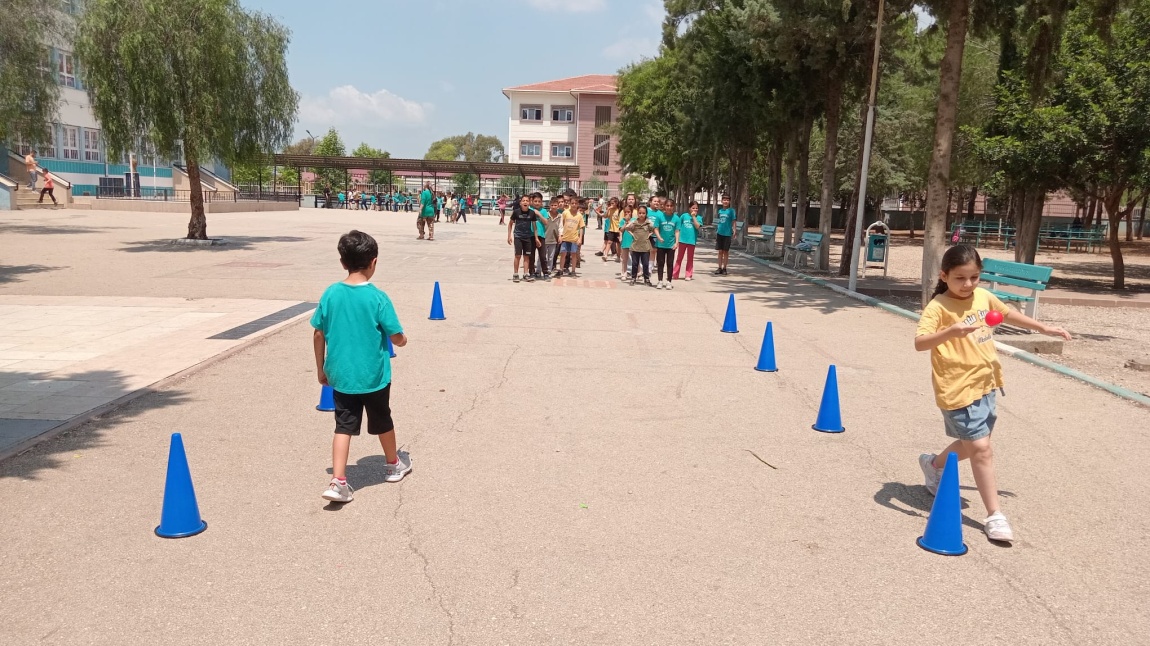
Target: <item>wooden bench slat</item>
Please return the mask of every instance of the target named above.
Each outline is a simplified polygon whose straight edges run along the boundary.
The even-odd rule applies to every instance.
[[[1000,274],[990,274],[984,273],[980,276],[983,281],[1042,291],[1047,288],[1046,284],[1012,277]]]
[[[1036,282],[1045,283],[1049,282],[1053,269],[1049,267],[1039,266],[987,258],[983,262],[983,273],[1003,275],[1013,278],[1026,279]]]

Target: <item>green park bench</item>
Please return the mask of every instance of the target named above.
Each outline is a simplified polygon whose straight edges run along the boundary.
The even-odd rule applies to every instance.
[[[799,267],[800,260],[805,265],[809,264],[811,259],[819,250],[824,241],[824,237],[822,233],[804,232],[797,244],[787,245],[785,247],[783,265],[787,265],[788,259],[793,258],[792,266],[796,269]]]
[[[766,254],[768,257],[776,255],[776,244],[777,226],[773,225],[763,225],[759,236],[754,237],[750,236],[747,237],[747,254],[756,255],[755,250],[761,245],[766,246]]]
[[[990,291],[1002,300],[1008,302],[1021,303],[1025,314],[1036,319],[1040,292],[1046,290],[1053,271],[1052,267],[1046,267],[987,258],[983,260],[981,280],[990,283]],[[1021,293],[999,289],[999,284],[1028,290],[1029,293]]]

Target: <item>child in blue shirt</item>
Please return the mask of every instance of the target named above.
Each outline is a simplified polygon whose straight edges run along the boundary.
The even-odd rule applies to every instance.
[[[737,217],[735,210],[731,206],[731,200],[729,195],[722,195],[722,208],[718,211],[716,219],[717,228],[716,233],[716,249],[718,253],[718,268],[714,275],[726,275],[729,262],[729,255],[733,237],[735,224]]]
[[[693,261],[698,229],[703,223],[703,218],[698,214],[699,208],[698,202],[692,201],[689,206],[688,212],[679,216],[678,234],[679,238],[678,253],[673,276],[675,280],[679,279],[685,256],[687,262],[686,267],[685,280],[689,281],[693,280]]]
[[[664,198],[661,203],[661,208],[666,210],[656,214],[654,224],[659,234],[656,244],[656,261],[658,278],[657,289],[673,289],[673,272],[672,268],[677,240],[680,219],[675,213],[675,202],[669,198]],[[664,268],[666,272],[666,282],[664,282]]]
[[[338,248],[342,266],[349,272],[346,280],[329,286],[322,296],[311,320],[318,381],[334,390],[336,428],[332,446],[333,478],[321,497],[332,502],[344,503],[352,501],[354,492],[345,479],[351,436],[360,434],[364,414],[366,409],[369,435],[378,435],[387,461],[384,471],[385,482],[399,482],[411,469],[410,455],[397,449],[390,404],[391,367],[388,339],[397,347],[405,347],[407,340],[390,298],[370,281],[377,267],[378,249],[376,241],[368,234],[353,230],[339,238]]]

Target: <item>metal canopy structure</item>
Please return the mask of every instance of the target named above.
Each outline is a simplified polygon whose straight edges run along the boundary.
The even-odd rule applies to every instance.
[[[517,164],[489,162],[440,161],[411,159],[347,157],[284,154],[276,154],[272,156],[274,165],[300,169],[309,168],[328,168],[350,170],[385,170],[395,172],[437,176],[470,173],[481,177],[502,176],[514,176],[538,178],[547,177],[557,177],[569,182],[572,174],[578,177],[578,167],[573,165]]]

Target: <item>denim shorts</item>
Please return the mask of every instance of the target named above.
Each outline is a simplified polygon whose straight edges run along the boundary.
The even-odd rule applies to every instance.
[[[579,247],[578,243],[572,242],[562,242],[560,248],[561,253],[576,253],[579,251]]]
[[[967,407],[959,409],[942,411],[944,419],[946,434],[950,437],[961,440],[970,441],[978,440],[988,436],[992,433],[997,419],[996,404],[996,392],[992,391]]]

